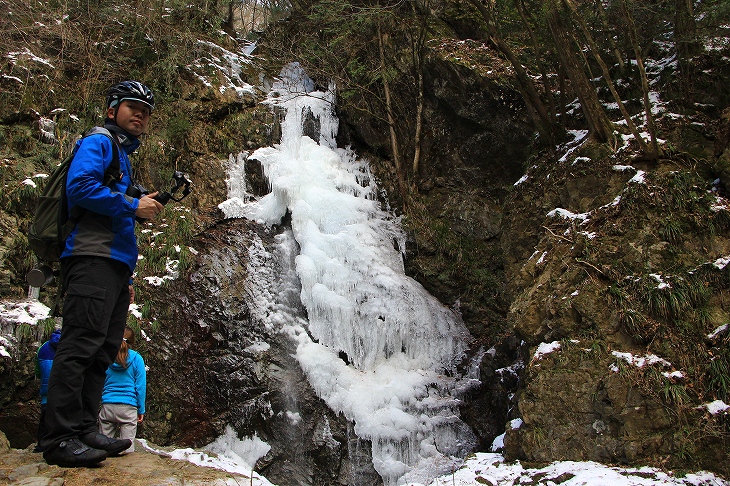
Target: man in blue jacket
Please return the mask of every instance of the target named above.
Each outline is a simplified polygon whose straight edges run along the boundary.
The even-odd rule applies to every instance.
[[[45,433],[45,414],[47,399],[48,382],[59,339],[61,334],[60,328],[53,331],[50,338],[39,347],[36,358],[36,375],[40,380],[39,394],[41,399],[39,425],[38,424],[37,444],[33,452],[42,452],[42,448],[40,442]]]
[[[131,445],[131,441],[110,438],[97,432],[97,417],[107,368],[114,360],[121,343],[130,302],[134,299],[131,276],[137,262],[138,252],[134,230],[135,218],[146,219],[154,218],[164,207],[153,198],[157,193],[134,197],[128,194],[132,171],[129,156],[140,144],[138,137],[145,133],[154,104],[154,96],[147,86],[135,81],[125,81],[111,86],[107,96],[107,117],[103,129],[97,128],[77,143],[66,183],[69,211],[77,205],[85,210],[78,223],[68,238],[61,259],[61,280],[66,292],[63,307],[63,327],[49,381],[45,426],[46,433],[41,442],[44,458],[48,464],[70,467],[94,466],[109,456],[116,456]],[[112,164],[114,148],[115,143],[119,161],[119,170],[111,180],[107,179]]]

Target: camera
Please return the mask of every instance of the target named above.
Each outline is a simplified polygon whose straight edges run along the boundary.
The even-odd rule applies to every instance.
[[[191,189],[190,188],[191,182],[181,171],[175,171],[172,176],[172,182],[169,191],[160,193],[153,198],[164,205],[171,200],[179,202],[191,193]],[[173,196],[181,187],[183,190],[180,197],[177,198]]]
[[[150,193],[139,183],[134,182],[127,187],[125,194],[131,197],[138,199]]]
[[[160,192],[152,198],[165,206],[171,200],[179,202],[192,192],[190,188],[191,182],[181,171],[174,171],[172,178],[172,183],[169,191]],[[133,181],[125,192],[125,194],[138,199],[150,193],[140,184]],[[183,188],[181,195],[177,198],[173,195],[181,188]],[[136,216],[136,222],[142,223],[147,220]]]
[[[159,193],[153,198],[165,206],[170,200],[172,200],[179,202],[192,192],[190,188],[191,182],[181,171],[174,171],[172,178],[172,183],[169,191],[161,192]],[[149,191],[140,184],[134,181],[127,189],[125,194],[131,197],[138,199],[149,194]],[[181,196],[177,198],[173,196],[181,187],[183,190]]]

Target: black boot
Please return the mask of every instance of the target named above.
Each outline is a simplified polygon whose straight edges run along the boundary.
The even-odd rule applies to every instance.
[[[73,438],[62,442],[55,448],[43,452],[43,457],[49,465],[57,465],[63,467],[87,467],[96,465],[107,458],[107,452],[87,446],[77,439]]]
[[[130,447],[132,443],[130,439],[115,439],[99,433],[90,432],[79,437],[81,441],[88,446],[105,451],[111,457],[117,456]]]

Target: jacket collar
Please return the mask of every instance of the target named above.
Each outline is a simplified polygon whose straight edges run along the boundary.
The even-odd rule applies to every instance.
[[[140,141],[135,137],[129,134],[116,124],[114,121],[109,120],[104,123],[104,128],[115,134],[120,147],[128,154],[130,154],[136,150],[140,146]]]

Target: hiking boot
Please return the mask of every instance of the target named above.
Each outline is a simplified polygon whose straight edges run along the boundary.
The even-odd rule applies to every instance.
[[[50,465],[57,465],[63,467],[85,467],[94,466],[107,458],[107,452],[89,447],[77,439],[73,438],[62,442],[55,448],[43,452],[43,456],[46,462]]]
[[[122,452],[129,448],[132,444],[131,439],[119,439],[111,438],[103,434],[91,432],[80,436],[79,439],[88,446],[105,451],[109,457],[113,457],[118,456]]]

